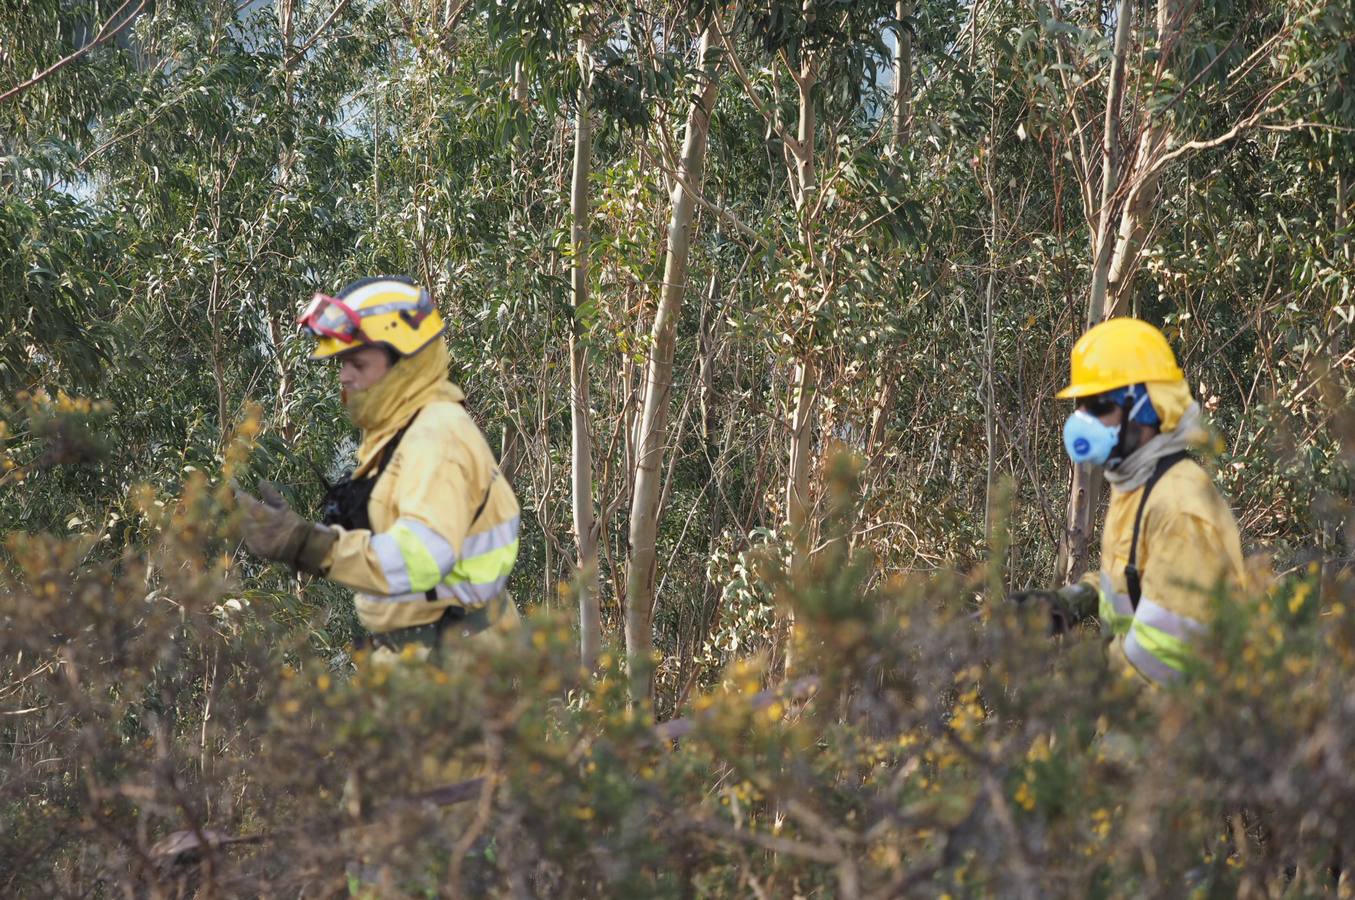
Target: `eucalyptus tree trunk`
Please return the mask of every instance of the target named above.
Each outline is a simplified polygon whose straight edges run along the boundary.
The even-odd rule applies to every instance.
[[[1163,113],[1145,121],[1138,132],[1136,154],[1126,162],[1120,126],[1134,5],[1133,0],[1118,0],[1102,149],[1102,179],[1098,217],[1092,237],[1092,276],[1086,323],[1088,328],[1110,317],[1128,312],[1131,283],[1157,200],[1160,167],[1158,163],[1170,140],[1169,122]],[[1088,465],[1073,466],[1066,527],[1057,562],[1058,576],[1065,581],[1075,580],[1087,569],[1094,520],[1092,516],[1101,485],[1100,471]],[[1156,11],[1158,58],[1155,77],[1161,83],[1181,37],[1186,13],[1183,0],[1159,0]]]
[[[912,14],[912,0],[896,0],[895,16],[900,24],[896,26],[894,59],[893,112],[894,119],[891,146],[897,156],[901,156],[908,141],[908,124],[911,113],[912,61],[912,31],[901,24]],[[875,394],[866,448],[866,465],[873,475],[883,460],[885,428],[894,394],[895,379],[882,367],[875,377]]]
[[[1168,146],[1170,135],[1169,119],[1165,111],[1149,116],[1140,133],[1134,168],[1135,177],[1124,186],[1126,192],[1107,278],[1108,317],[1129,313],[1130,288],[1157,201],[1161,168],[1155,164]],[[1185,15],[1184,0],[1158,0],[1156,15],[1158,50],[1155,81],[1161,82],[1166,74],[1182,34]]]
[[[790,461],[786,487],[787,521],[797,546],[797,556],[807,550],[810,542],[809,529],[809,477],[812,447],[812,425],[817,397],[818,373],[814,362],[807,357],[795,364],[793,387],[793,409],[791,423]]]
[[[701,35],[699,52],[704,81],[689,109],[682,151],[673,188],[663,282],[651,332],[651,352],[645,377],[643,409],[637,426],[636,463],[630,518],[625,630],[632,696],[634,700],[649,699],[652,689],[650,654],[653,648],[652,626],[655,607],[656,543],[673,366],[676,323],[687,286],[690,243],[696,205],[695,191],[701,186],[710,122],[718,84],[714,69],[713,25],[708,24]]]
[[[582,334],[584,311],[589,298],[590,176],[593,138],[590,118],[591,56],[587,37],[579,37],[577,49],[581,78],[575,124],[575,142],[571,189],[572,288],[573,314],[569,342],[571,382],[571,459],[572,513],[577,549],[581,662],[591,670],[601,650],[601,622],[598,573],[598,532],[594,511],[592,445],[588,353]]]
[[[505,421],[501,428],[500,441],[499,470],[503,478],[511,485],[517,475],[520,459],[520,437],[516,428],[511,421]]]
[[[1336,245],[1339,250],[1348,257],[1350,250],[1349,236],[1346,232],[1348,225],[1348,187],[1343,171],[1338,169],[1335,176],[1335,206],[1334,229],[1336,233]]]
[[[525,111],[529,105],[529,90],[526,69],[521,61],[516,61],[513,67],[513,99]]]
[[[792,388],[793,406],[786,495],[787,520],[797,548],[808,548],[809,474],[813,432],[812,424],[818,391],[817,369],[812,359],[807,355],[796,361]],[[813,101],[813,92],[817,82],[816,62],[807,51],[795,78],[798,88],[799,113],[797,135],[799,150],[795,166],[797,210],[804,243],[812,254],[812,224],[808,220],[817,186],[815,148],[816,112]]]
[[[990,122],[990,133],[994,138],[985,159],[986,193],[990,202],[990,215],[988,245],[988,269],[985,288],[983,324],[984,340],[984,359],[983,378],[986,461],[984,502],[985,528],[984,534],[989,538],[991,551],[994,532],[994,488],[996,477],[997,449],[995,385],[995,309],[1001,234],[1001,213],[996,175],[996,160],[999,144],[996,138],[997,127],[994,115]],[[990,558],[990,566],[1000,570],[1004,563],[1002,559]],[[988,602],[998,599],[990,593]]]
[[[787,523],[792,542],[794,561],[798,563],[807,557],[814,543],[810,518],[810,476],[813,440],[813,427],[818,395],[818,370],[810,349],[805,351],[795,362],[791,394],[793,403],[786,489]],[[798,92],[799,112],[797,130],[798,153],[795,160],[796,202],[802,237],[807,253],[813,256],[813,224],[810,220],[817,187],[815,144],[817,122],[813,96],[818,79],[816,59],[806,50],[798,73],[793,73]],[[794,664],[794,616],[792,611],[786,610],[778,615],[774,665],[779,661],[779,677],[783,680],[790,677]],[[810,0],[805,0],[803,10],[807,21],[813,21]]]
[[[1119,0],[1103,131],[1100,203],[1097,223],[1092,236],[1092,278],[1086,322],[1089,327],[1105,318],[1109,274],[1112,269],[1114,245],[1112,237],[1114,201],[1120,185],[1122,158],[1120,143],[1120,117],[1123,100],[1126,60],[1129,44],[1129,21],[1133,14],[1133,0]]]
[[[1108,280],[1112,262],[1113,203],[1119,184],[1122,154],[1120,148],[1120,120],[1133,0],[1119,0],[1104,121],[1101,161],[1101,178],[1100,205],[1091,243],[1092,262],[1091,285],[1085,322],[1087,327],[1097,324],[1105,317]],[[1101,476],[1100,470],[1088,464],[1072,464],[1069,499],[1065,527],[1056,562],[1056,579],[1063,582],[1075,581],[1087,569],[1092,537],[1094,504],[1100,492]]]
[[[1134,7],[1133,0],[1118,0],[1103,142],[1101,203],[1093,243],[1092,287],[1088,311],[1088,325],[1127,311],[1130,287],[1157,200],[1161,168],[1159,162],[1168,145],[1171,133],[1166,113],[1148,113],[1137,135],[1137,151],[1127,162],[1124,157],[1120,124],[1123,102],[1126,65]],[[1185,0],[1159,0],[1156,10],[1157,58],[1154,80],[1163,83],[1184,30]],[[1140,99],[1140,107],[1148,108],[1147,97]]]
[[[265,307],[275,369],[278,376],[278,383],[275,406],[279,420],[279,432],[284,443],[290,446],[296,440],[296,424],[291,412],[291,399],[294,394],[294,380],[283,353],[285,330],[285,312],[275,312],[273,304],[265,302]],[[289,114],[294,113],[294,75],[293,64],[294,40],[293,16],[294,8],[293,0],[280,0],[276,10],[282,44],[281,48],[284,88],[283,95]],[[288,152],[285,148],[278,156],[278,178],[284,182],[290,177],[291,166]]]
[[[896,43],[894,55],[894,95],[893,100],[894,124],[892,144],[896,152],[900,152],[907,143],[912,81],[912,31],[902,24],[912,13],[912,0],[896,0],[895,16],[899,23],[896,29]]]

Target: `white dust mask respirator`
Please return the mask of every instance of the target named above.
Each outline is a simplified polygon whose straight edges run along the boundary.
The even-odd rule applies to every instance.
[[[1066,420],[1063,431],[1064,445],[1071,460],[1075,463],[1089,463],[1100,466],[1105,464],[1120,441],[1121,426],[1107,426],[1086,410],[1076,410]]]

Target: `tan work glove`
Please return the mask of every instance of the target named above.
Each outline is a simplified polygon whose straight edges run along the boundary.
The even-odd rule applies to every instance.
[[[285,563],[300,571],[317,575],[323,574],[322,562],[337,538],[337,533],[332,529],[305,519],[294,512],[269,481],[259,483],[260,499],[236,487],[235,500],[242,513],[240,526],[246,546],[256,556]]]
[[[1094,612],[1097,594],[1091,586],[1079,581],[1055,591],[1047,590],[1029,590],[1012,594],[1007,600],[1021,606],[1039,604],[1047,609],[1050,619],[1050,636],[1065,633]]]

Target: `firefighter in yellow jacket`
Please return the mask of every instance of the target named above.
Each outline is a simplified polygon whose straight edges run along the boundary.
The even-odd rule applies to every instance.
[[[1050,604],[1056,628],[1096,608],[1104,631],[1112,640],[1111,652],[1151,682],[1166,683],[1180,676],[1191,656],[1191,644],[1207,627],[1209,597],[1220,584],[1236,590],[1247,582],[1237,525],[1230,508],[1205,471],[1187,453],[1205,437],[1200,411],[1166,338],[1154,326],[1132,318],[1114,318],[1091,328],[1073,347],[1070,384],[1056,396],[1077,401],[1064,426],[1064,444],[1073,462],[1102,466],[1112,491],[1102,539],[1100,570],[1057,592],[1031,592],[1016,599],[1038,597]]]
[[[469,637],[493,627],[511,627],[519,618],[505,587],[518,552],[519,505],[482,434],[464,408],[462,391],[448,379],[449,355],[442,337],[445,326],[427,291],[400,277],[375,277],[352,282],[334,297],[317,294],[299,317],[299,326],[316,341],[311,359],[337,359],[344,407],[362,435],[353,474],[328,492],[323,523],[312,522],[294,513],[267,482],[260,485],[262,501],[240,491],[244,542],[253,553],[354,588],[357,613],[377,652],[398,650],[408,643],[437,647],[446,636]]]

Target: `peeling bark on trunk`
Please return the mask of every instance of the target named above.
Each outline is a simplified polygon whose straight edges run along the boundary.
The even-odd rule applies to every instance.
[[[529,104],[529,91],[526,70],[520,61],[514,63],[513,76],[513,94],[515,102],[525,111]]]
[[[1103,319],[1126,314],[1130,311],[1130,286],[1157,199],[1159,176],[1154,173],[1143,177],[1131,187],[1122,212],[1106,280],[1106,303]],[[1138,152],[1138,159],[1155,159],[1165,148],[1168,131],[1163,123],[1147,127],[1141,136]]]
[[[499,466],[500,473],[507,482],[512,484],[517,473],[520,443],[517,430],[510,422],[505,422],[501,430]]]
[[[888,377],[882,371],[876,378],[875,385],[876,395],[866,447],[867,470],[873,478],[879,478],[879,468],[883,463],[886,450],[885,443],[887,417],[892,406],[894,397],[896,380]]]
[[[294,391],[294,380],[281,351],[284,344],[284,335],[283,328],[278,316],[273,315],[271,309],[267,315],[270,339],[273,345],[273,360],[278,375],[277,402],[276,407],[278,420],[279,434],[284,444],[291,446],[296,440],[296,430],[289,403]]]
[[[601,621],[598,572],[598,535],[594,507],[590,392],[587,349],[581,338],[582,316],[589,298],[589,278],[590,202],[589,179],[592,155],[592,134],[589,101],[591,61],[587,39],[578,40],[578,59],[582,78],[576,114],[575,145],[571,187],[572,257],[571,281],[574,313],[569,342],[571,381],[571,455],[572,515],[576,541],[581,663],[587,668],[592,668],[601,650]]]
[[[791,423],[790,462],[786,490],[788,521],[794,539],[806,549],[809,543],[809,478],[812,447],[813,422],[818,392],[817,369],[811,361],[803,361],[796,364],[793,389],[795,402]]]
[[[707,26],[700,39],[700,64],[706,79],[689,110],[677,182],[674,186],[663,283],[651,333],[652,347],[646,375],[643,408],[639,423],[629,537],[630,541],[625,618],[625,635],[633,700],[648,701],[652,692],[651,664],[657,532],[672,378],[676,323],[687,284],[689,254],[696,199],[686,185],[700,189],[711,116],[718,83],[715,76],[712,26]]]

